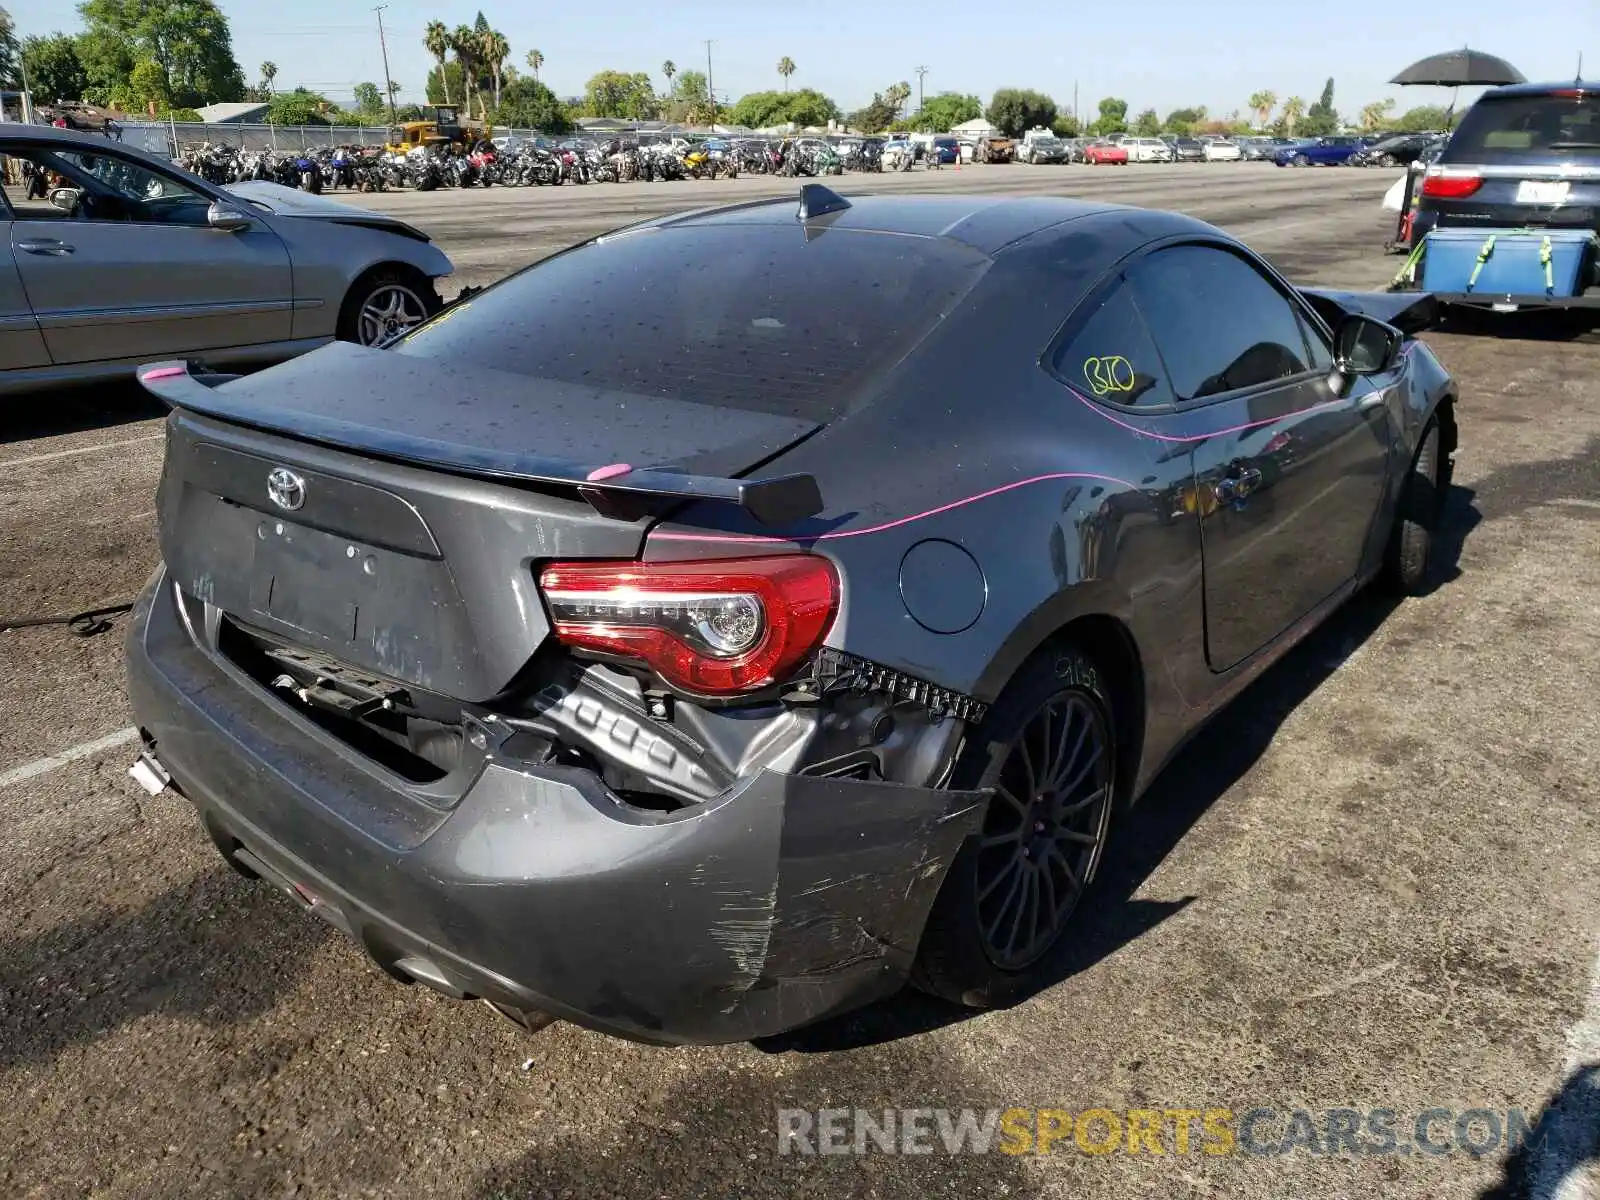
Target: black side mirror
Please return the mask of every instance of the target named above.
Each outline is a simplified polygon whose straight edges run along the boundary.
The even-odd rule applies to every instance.
[[[1392,368],[1398,360],[1403,341],[1401,333],[1389,325],[1364,315],[1350,315],[1341,320],[1335,331],[1334,356],[1336,367],[1342,373],[1357,376],[1366,376],[1384,373]]]

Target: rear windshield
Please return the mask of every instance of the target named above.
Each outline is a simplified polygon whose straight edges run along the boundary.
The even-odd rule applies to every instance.
[[[957,242],[842,229],[805,231],[797,224],[725,224],[648,229],[588,244],[523,270],[415,330],[395,345],[400,352],[568,383],[826,422],[845,411],[876,372],[896,362],[929,333],[982,274],[989,258]]]
[[[1521,95],[1483,98],[1467,112],[1445,151],[1445,161],[1458,162],[1517,161],[1534,157],[1555,156],[1600,157],[1600,94],[1575,92],[1567,95]]]

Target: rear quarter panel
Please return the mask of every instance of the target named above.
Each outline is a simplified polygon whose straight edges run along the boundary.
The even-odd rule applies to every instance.
[[[1170,743],[1205,701],[1212,684],[1204,664],[1198,517],[1182,508],[1191,473],[1188,447],[1139,436],[1041,368],[1040,357],[1090,275],[1098,278],[1101,248],[1089,247],[1077,269],[1069,245],[1041,249],[1041,259],[1061,262],[1058,304],[1042,305],[1039,271],[991,272],[978,310],[960,313],[894,376],[890,395],[832,425],[767,467],[766,472],[809,471],[818,477],[826,507],[822,515],[789,533],[775,534],[705,506],[650,535],[648,557],[679,560],[810,549],[835,561],[844,582],[843,606],[828,644],[955,691],[993,701],[1025,660],[1067,623],[1082,615],[1110,616],[1128,628],[1142,658],[1151,748]],[[952,543],[977,563],[981,585],[966,571],[950,585],[976,597],[977,618],[959,632],[934,632],[914,618],[903,591],[908,553],[928,541]]]

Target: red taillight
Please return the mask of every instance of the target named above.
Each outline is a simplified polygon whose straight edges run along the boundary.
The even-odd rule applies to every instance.
[[[1482,185],[1482,176],[1473,171],[1454,171],[1448,168],[1430,168],[1424,178],[1422,192],[1425,197],[1444,199],[1460,199],[1474,194]]]
[[[778,556],[682,563],[602,562],[555,563],[543,568],[539,582],[553,619],[555,634],[564,645],[635,659],[650,667],[669,686],[697,695],[722,696],[750,691],[784,679],[819,645],[832,624],[839,600],[838,576],[830,560],[809,553]]]

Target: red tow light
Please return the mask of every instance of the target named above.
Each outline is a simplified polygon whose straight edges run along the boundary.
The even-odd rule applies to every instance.
[[[681,563],[603,562],[554,563],[544,568],[538,581],[552,616],[556,637],[567,646],[633,659],[651,668],[665,683],[684,692],[709,696],[733,696],[783,680],[819,645],[831,627],[839,602],[838,576],[830,560],[810,553]]]
[[[1422,195],[1429,198],[1444,199],[1461,199],[1473,195],[1483,184],[1482,176],[1473,171],[1454,171],[1448,168],[1433,168],[1424,177]]]

